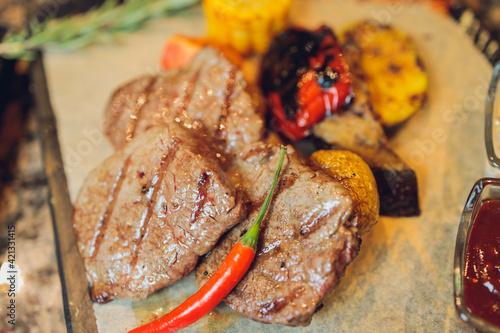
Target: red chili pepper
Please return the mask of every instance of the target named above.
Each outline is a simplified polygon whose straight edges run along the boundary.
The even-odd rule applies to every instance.
[[[282,147],[277,168],[271,188],[262,207],[255,221],[251,227],[234,246],[219,268],[201,288],[201,289],[172,311],[160,318],[152,322],[132,330],[128,333],[160,333],[173,332],[186,327],[193,323],[208,313],[224,299],[239,282],[247,272],[255,256],[260,228],[261,223],[266,213],[272,199],[273,194],[277,184],[286,152],[286,147]]]

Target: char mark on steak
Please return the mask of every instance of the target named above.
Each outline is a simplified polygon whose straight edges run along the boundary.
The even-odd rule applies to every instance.
[[[320,171],[313,171],[299,161],[292,148],[289,148],[278,188],[261,228],[256,257],[249,271],[241,281],[225,299],[227,305],[244,316],[258,322],[279,324],[291,326],[304,326],[309,324],[316,309],[333,288],[337,286],[344,273],[346,267],[357,255],[360,243],[356,228],[350,226],[349,221],[352,209],[352,200],[348,192],[343,186]],[[196,279],[199,286],[203,285],[216,270],[227,255],[232,247],[250,227],[257,215],[272,181],[279,154],[279,146],[258,143],[243,150],[239,156],[232,161],[228,173],[233,183],[244,192],[247,198],[251,203],[248,217],[226,234],[217,245],[196,269]]]
[[[160,187],[164,180],[165,176],[175,157],[178,150],[177,140],[172,140],[172,144],[168,152],[162,156],[160,164],[157,170],[154,174],[153,179],[155,179],[154,184],[152,180],[149,190],[150,194],[146,197],[148,204],[144,212],[141,216],[139,223],[140,224],[139,235],[134,241],[132,258],[130,264],[131,267],[136,266],[144,238],[149,231],[149,225],[153,217],[153,205],[158,202],[161,189]],[[165,205],[159,209],[163,209],[163,214],[168,213],[168,205]],[[204,202],[200,202],[196,207],[196,213],[200,210]],[[206,175],[206,172],[202,173]]]
[[[127,156],[116,177],[115,182],[112,187],[111,192],[108,198],[108,204],[106,208],[105,212],[97,225],[97,229],[94,237],[91,242],[90,247],[91,249],[89,254],[91,258],[95,258],[104,239],[109,222],[110,217],[114,210],[116,203],[116,198],[121,189],[122,184],[126,174],[128,173],[128,167],[130,163],[130,156]]]
[[[214,152],[205,145],[207,137],[173,124],[169,127],[157,126],[139,134],[130,143],[110,157],[89,175],[74,204],[73,223],[78,244],[91,284],[91,295],[96,302],[106,302],[116,298],[140,299],[186,276],[194,269],[199,257],[211,249],[220,237],[245,216],[246,209],[241,196],[221,169]]]
[[[224,93],[225,98],[224,102],[222,106],[218,124],[216,126],[214,134],[214,138],[215,142],[220,143],[224,145],[225,144],[226,130],[225,132],[226,126],[226,120],[229,114],[231,103],[231,99],[233,92],[235,84],[235,80],[237,71],[236,67],[232,67],[230,71],[226,89]]]
[[[152,126],[163,122],[167,124],[176,122],[192,129],[204,128],[219,153],[230,156],[235,154],[249,143],[261,140],[263,129],[263,118],[255,109],[250,96],[246,91],[246,83],[241,72],[216,49],[204,47],[188,66],[133,80],[120,88],[115,92],[105,112],[105,132],[117,150],[122,147],[136,135]]]
[[[136,130],[136,124],[137,120],[141,117],[141,112],[152,90],[153,85],[156,81],[156,77],[148,77],[146,83],[142,92],[138,96],[137,101],[133,110],[133,112],[130,117],[130,121],[127,127],[126,132],[126,141],[130,141],[135,134]]]

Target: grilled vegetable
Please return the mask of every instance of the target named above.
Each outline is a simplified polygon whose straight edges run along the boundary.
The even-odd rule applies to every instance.
[[[414,216],[420,214],[417,181],[415,172],[398,156],[389,148],[389,144],[381,124],[377,120],[372,108],[367,87],[363,79],[363,73],[356,61],[356,54],[351,55],[353,45],[343,44],[351,71],[353,88],[355,99],[348,109],[343,112],[331,115],[313,127],[314,135],[322,141],[321,148],[349,150],[359,155],[371,168],[376,180],[380,201],[380,215],[391,216]]]
[[[278,0],[274,1],[258,0],[251,1],[235,0],[207,0],[203,2],[208,31],[209,38],[224,45],[228,45],[232,47],[242,54],[247,54],[252,52],[263,53],[266,51],[273,37],[286,26],[288,12],[291,4],[291,0]]]
[[[211,46],[218,49],[235,65],[241,67],[243,63],[243,59],[240,54],[230,47],[220,44],[215,41],[204,38],[198,38],[190,37],[180,34],[175,34],[167,40],[161,55],[160,64],[161,64],[161,68],[167,70],[173,68],[177,68],[190,63],[196,54],[205,46]]]
[[[339,111],[341,107],[348,103],[352,96],[351,80],[348,66],[338,42],[332,30],[324,25],[315,31],[311,31],[299,28],[292,28],[283,32],[274,40],[262,61],[261,86],[264,94],[268,101],[269,108],[273,118],[270,125],[275,130],[279,131],[291,140],[298,140],[308,135],[312,126],[326,116]]]
[[[370,94],[370,101],[376,114],[384,126],[389,127],[399,124],[407,119],[421,107],[425,99],[428,87],[428,77],[411,39],[403,33],[389,26],[384,26],[367,21],[359,24],[350,29],[343,34],[343,43],[353,45],[355,54],[350,53],[357,60],[366,80]]]
[[[171,37],[167,42],[164,47],[160,60],[161,68],[167,70],[172,68],[176,68],[180,67],[189,63],[200,50],[203,45],[199,42],[185,36],[176,34]]]
[[[150,323],[130,331],[129,333],[136,333],[173,332],[186,327],[198,320],[210,311],[216,306],[225,298],[244,276],[249,268],[255,256],[260,228],[261,223],[264,218],[271,201],[279,179],[279,176],[286,152],[286,148],[282,146],[278,165],[272,185],[257,217],[251,228],[247,231],[235,245],[230,252],[219,268],[201,288],[200,290],[171,312],[160,318]]]
[[[319,150],[312,154],[309,159],[309,163],[314,167],[320,168],[333,178],[337,180],[349,190],[354,203],[353,212],[356,219],[351,223],[359,229],[359,233],[362,234],[370,230],[373,225],[378,221],[379,213],[379,199],[376,181],[367,163],[359,156],[349,151],[341,150]]]

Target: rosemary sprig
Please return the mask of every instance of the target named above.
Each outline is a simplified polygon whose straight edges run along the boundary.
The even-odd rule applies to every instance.
[[[60,51],[72,51],[86,46],[93,43],[110,40],[118,33],[124,33],[134,31],[140,28],[146,21],[164,16],[169,15],[198,3],[200,0],[126,0],[118,6],[118,0],[106,0],[100,7],[92,9],[85,13],[60,19],[49,18],[42,25],[31,21],[31,35],[27,28],[17,33],[7,35],[0,44],[0,56],[7,58],[21,58],[32,59],[35,50],[48,49]]]

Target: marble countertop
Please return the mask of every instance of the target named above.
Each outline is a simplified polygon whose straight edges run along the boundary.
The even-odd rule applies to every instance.
[[[36,110],[31,102],[28,74],[30,64],[22,61],[0,59],[0,248],[0,332],[66,332],[61,283],[59,272],[52,212],[49,203],[49,187],[42,156],[41,145],[40,125],[37,120]],[[28,13],[40,11],[44,13],[60,16],[68,13],[82,11],[103,0],[65,1],[39,0],[0,0],[0,38],[7,29],[20,29]],[[15,283],[11,288],[10,279],[12,270],[15,272]],[[14,269],[9,269],[12,262]],[[7,308],[13,302],[14,306]]]
[[[66,328],[63,309],[60,280],[55,249],[54,232],[48,200],[48,189],[47,181],[43,168],[40,139],[35,118],[34,110],[30,109],[23,117],[24,121],[18,141],[10,147],[18,147],[10,156],[15,160],[9,173],[3,172],[0,187],[1,194],[0,203],[0,242],[1,246],[0,259],[2,266],[0,272],[0,332],[64,332]],[[9,263],[9,243],[9,231],[15,230],[15,263],[17,267],[15,295],[11,294],[11,289],[6,268]],[[10,311],[5,305],[9,304],[15,300],[14,318],[8,315]],[[3,125],[2,139],[4,139],[8,120]]]

